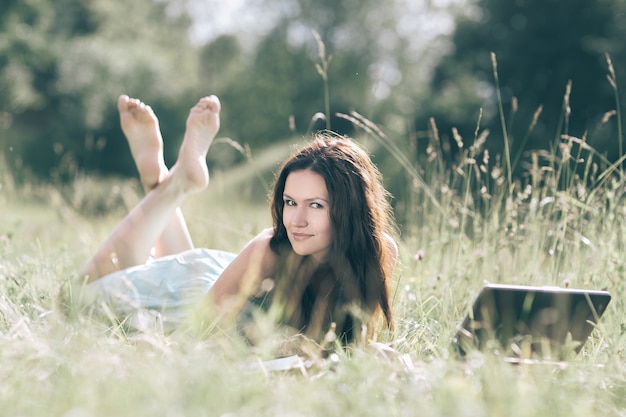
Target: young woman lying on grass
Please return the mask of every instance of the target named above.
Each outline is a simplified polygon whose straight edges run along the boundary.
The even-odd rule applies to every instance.
[[[285,161],[276,178],[271,199],[273,226],[253,238],[238,255],[222,251],[194,248],[180,207],[187,197],[204,189],[209,183],[206,154],[219,128],[220,101],[214,96],[202,98],[190,111],[186,124],[186,130],[176,163],[168,171],[163,158],[163,144],[157,119],[151,108],[138,100],[121,95],[118,102],[122,128],[128,140],[146,195],[117,226],[80,273],[88,289],[121,318],[142,314],[158,318],[167,329],[174,329],[185,321],[195,304],[204,305],[206,327],[225,317],[244,324],[254,315],[251,311],[269,312],[278,324],[320,343],[331,328],[343,343],[350,343],[372,333],[381,319],[392,329],[392,313],[388,287],[396,264],[397,248],[390,234],[394,227],[386,192],[381,183],[381,175],[366,153],[353,140],[320,134]]]

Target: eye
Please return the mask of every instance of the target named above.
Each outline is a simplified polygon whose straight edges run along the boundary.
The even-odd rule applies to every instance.
[[[313,202],[312,204],[311,202],[311,207],[315,209],[323,209],[324,207],[323,205],[317,202]]]
[[[284,205],[287,206],[294,206],[296,205],[295,201],[294,201],[290,199],[284,199]]]

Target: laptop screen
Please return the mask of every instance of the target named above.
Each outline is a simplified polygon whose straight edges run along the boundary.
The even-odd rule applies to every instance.
[[[482,288],[453,339],[453,345],[461,357],[473,349],[493,352],[509,357],[528,359],[537,358],[559,360],[569,359],[578,353],[595,327],[611,299],[610,293],[606,291],[585,290],[551,287],[490,284]]]

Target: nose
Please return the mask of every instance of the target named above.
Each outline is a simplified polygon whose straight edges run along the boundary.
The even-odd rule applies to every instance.
[[[306,227],[308,223],[307,221],[306,212],[306,208],[299,206],[294,209],[290,220],[291,225],[297,227]]]

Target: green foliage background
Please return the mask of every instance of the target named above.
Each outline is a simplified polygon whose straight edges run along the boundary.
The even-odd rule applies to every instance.
[[[0,147],[18,178],[69,180],[78,170],[106,174],[134,175],[134,171],[118,126],[114,99],[123,92],[141,98],[157,111],[166,140],[166,159],[173,161],[187,110],[202,94],[217,93],[224,103],[222,135],[249,145],[253,152],[294,135],[299,136],[327,125],[314,115],[326,112],[324,85],[314,66],[319,62],[319,47],[311,32],[318,31],[331,63],[328,69],[330,128],[352,135],[356,127],[336,114],[355,110],[381,126],[396,141],[411,141],[414,159],[423,155],[435,124],[449,164],[456,165],[458,136],[471,145],[478,133],[488,131],[487,148],[502,154],[505,131],[513,154],[523,156],[529,149],[552,149],[563,133],[586,139],[612,161],[620,157],[622,137],[614,137],[616,118],[603,119],[608,112],[619,110],[626,59],[623,43],[626,27],[626,8],[621,0],[584,1],[474,0],[441,2],[288,0],[249,3],[247,13],[265,24],[266,30],[227,33],[201,42],[189,40],[194,25],[213,25],[210,0],[141,0],[126,2],[63,0],[5,0],[0,7]],[[238,153],[227,147],[215,151],[210,163],[222,169],[245,159]],[[507,126],[502,126],[497,109],[491,52],[496,54]],[[611,55],[617,74],[617,91],[605,80],[608,71],[605,54]],[[573,83],[569,103],[562,102],[569,80]],[[532,117],[541,105],[543,110],[535,123]],[[453,31],[444,28],[456,21]]]

